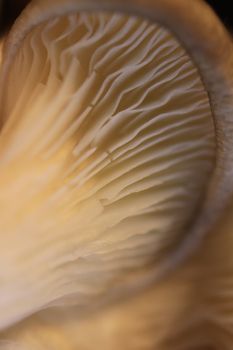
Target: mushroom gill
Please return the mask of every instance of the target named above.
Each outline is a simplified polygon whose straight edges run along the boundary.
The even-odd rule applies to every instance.
[[[0,319],[3,324],[22,316],[26,312],[32,312],[57,299],[76,294],[78,301],[90,303],[90,298],[109,289],[109,284],[116,284],[119,276],[156,260],[165,248],[170,248],[180,240],[193,220],[214,166],[215,144],[213,120],[208,97],[197,69],[184,49],[169,31],[159,25],[140,18],[121,14],[82,12],[54,18],[38,24],[26,35],[12,61],[10,69],[4,81],[2,96],[3,125],[0,140],[0,176],[2,208],[0,226],[3,233],[1,261],[10,269],[4,279],[3,289],[21,286],[21,298],[27,298],[27,304],[18,306],[7,291]],[[19,282],[19,271],[25,273],[25,278]]]
[[[218,205],[210,187],[210,178],[214,187],[224,167],[219,166],[219,158],[224,166],[228,159],[217,157],[221,144],[219,137],[221,121],[216,121],[220,103],[213,104],[213,91],[207,89],[209,83],[202,73],[204,64],[200,68],[182,41],[166,25],[148,19],[144,16],[117,11],[92,10],[81,1],[67,1],[78,6],[66,6],[65,1],[53,1],[54,9],[41,0],[33,2],[15,24],[5,43],[0,83],[1,119],[0,146],[0,244],[0,266],[4,266],[0,276],[0,331],[42,310],[66,308],[71,304],[75,306],[75,320],[87,315],[88,311],[112,302],[123,294],[141,285],[146,271],[159,272],[167,261],[172,265],[175,252],[180,250],[196,223],[202,228],[212,220],[208,215],[202,216],[208,204]],[[76,346],[55,345],[54,349],[77,350]]]

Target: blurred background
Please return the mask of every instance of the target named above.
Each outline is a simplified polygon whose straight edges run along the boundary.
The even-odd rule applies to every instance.
[[[230,30],[233,30],[233,20],[232,1],[230,0],[206,0],[206,2],[210,4],[218,14],[221,18],[223,22],[227,25]]]
[[[14,20],[15,19],[30,0],[0,0],[1,12],[1,16],[0,27],[1,33],[2,33],[7,30]],[[215,10],[219,15],[230,30],[233,30],[233,11],[231,10],[232,6],[232,1],[230,0],[206,0]]]

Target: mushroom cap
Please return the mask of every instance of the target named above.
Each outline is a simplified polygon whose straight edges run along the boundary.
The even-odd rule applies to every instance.
[[[182,257],[195,240],[208,232],[217,219],[220,205],[224,208],[230,195],[223,190],[226,182],[232,180],[226,167],[232,157],[229,153],[232,141],[222,132],[232,110],[231,93],[227,88],[231,82],[222,63],[225,53],[221,56],[215,47],[217,42],[227,48],[230,40],[219,23],[216,38],[203,45],[200,41],[202,34],[209,38],[212,25],[205,16],[209,12],[206,5],[190,3],[195,12],[188,12],[184,1],[168,1],[148,2],[142,8],[142,2],[71,1],[33,2],[15,24],[6,43],[1,78],[2,129],[0,137],[0,177],[1,191],[0,200],[4,205],[0,227],[3,232],[1,262],[7,267],[4,273],[0,325],[4,327],[50,305],[73,302],[80,307],[80,314],[94,305],[121,294],[118,289],[127,290],[128,283],[132,285],[131,291],[144,284],[142,277],[156,278]],[[194,19],[198,18],[199,10],[205,14],[199,19],[202,29],[193,28]],[[117,9],[128,13],[132,8],[133,15],[111,12]],[[212,67],[216,68],[214,82],[209,71]],[[150,18],[160,23],[145,19],[142,15],[150,12]],[[12,288],[18,293],[7,293]],[[22,299],[27,300],[26,304],[18,302]],[[227,51],[232,55],[232,47]]]

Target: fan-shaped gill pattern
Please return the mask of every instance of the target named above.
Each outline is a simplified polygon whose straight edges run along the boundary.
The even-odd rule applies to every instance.
[[[30,265],[34,272],[33,276],[27,274],[25,284],[32,285],[43,270],[43,279],[40,283],[40,295],[36,300],[37,305],[28,302],[29,308],[37,309],[54,300],[72,294],[78,295],[81,301],[109,287],[109,282],[124,271],[141,266],[156,258],[158,252],[171,245],[185,233],[195,214],[201,200],[214,164],[215,151],[214,128],[208,97],[197,69],[184,49],[169,32],[160,26],[141,19],[118,14],[98,13],[82,13],[53,19],[37,26],[28,34],[16,56],[6,80],[2,98],[4,123],[0,138],[1,193],[0,198],[4,205],[0,221],[0,228],[6,233],[5,246],[13,239],[18,243],[9,249],[4,249],[3,260],[9,264],[13,261],[24,271]],[[54,286],[48,296],[48,285]],[[11,302],[13,313],[17,309]],[[46,267],[40,265],[42,261],[46,262]]]

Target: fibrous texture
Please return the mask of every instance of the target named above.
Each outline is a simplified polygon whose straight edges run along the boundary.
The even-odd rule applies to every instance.
[[[47,20],[37,25],[24,38],[4,79],[1,93],[3,126],[0,136],[0,203],[4,203],[0,217],[1,245],[0,261],[6,268],[1,276],[3,283],[0,292],[0,329],[8,326],[51,305],[60,306],[72,302],[76,308],[75,319],[83,315],[87,309],[111,296],[119,285],[124,286],[132,276],[169,257],[169,253],[177,247],[194,221],[207,187],[208,181],[215,165],[215,133],[209,98],[197,68],[185,50],[172,34],[161,26],[140,18],[120,14],[83,12]],[[56,345],[52,335],[48,334],[45,342],[52,342],[46,349],[76,349],[77,344]],[[22,342],[23,349],[36,348],[26,337]]]

